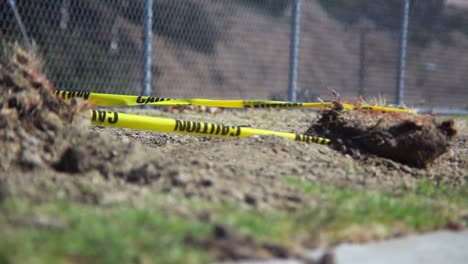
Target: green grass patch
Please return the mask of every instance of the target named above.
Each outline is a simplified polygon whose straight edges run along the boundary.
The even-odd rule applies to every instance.
[[[459,115],[454,115],[448,116],[455,119],[458,119],[468,121],[468,115],[465,115],[461,114]],[[465,110],[468,110],[468,107],[465,107]]]
[[[421,179],[418,183],[416,190],[416,195],[447,203],[454,204],[459,206],[468,207],[468,186],[465,182],[463,185],[456,187],[452,186],[445,182],[438,183],[433,180],[427,179]]]
[[[294,177],[286,177],[285,181],[300,191],[307,193],[314,202],[294,212],[276,211],[265,212],[252,209],[241,208],[235,205],[211,204],[201,200],[173,199],[171,205],[159,194],[154,197],[168,208],[179,206],[194,213],[209,212],[209,220],[203,221],[196,217],[183,218],[167,209],[157,206],[140,209],[124,206],[104,208],[61,201],[36,205],[30,203],[7,200],[0,207],[0,263],[206,263],[212,261],[213,257],[201,247],[187,242],[186,237],[194,237],[201,241],[210,236],[214,225],[221,224],[234,230],[242,236],[248,236],[259,242],[266,241],[284,246],[311,245],[320,241],[331,244],[357,237],[380,239],[393,236],[396,228],[404,228],[405,232],[421,232],[444,228],[449,220],[463,221],[460,212],[467,209],[468,192],[466,185],[456,188],[426,180],[421,180],[416,188],[397,195],[344,188],[326,184],[317,184]],[[43,224],[48,222],[55,223],[51,225]]]
[[[257,210],[250,209],[240,209],[235,206],[222,206],[213,210],[214,214],[213,220],[218,223],[222,223],[228,226],[233,227],[241,234],[253,237],[258,241],[266,241],[281,244],[289,244],[291,238],[300,228],[297,227],[295,221],[296,219],[294,214],[282,212],[261,212]]]
[[[366,232],[369,239],[379,239],[393,236],[397,232],[422,232],[445,228],[448,220],[466,221],[460,218],[460,213],[468,207],[468,191],[465,185],[456,188],[442,184],[437,185],[433,182],[428,180],[421,180],[416,190],[407,190],[402,194],[397,195],[344,188],[326,184],[317,184],[294,177],[286,177],[284,181],[301,191],[307,193],[318,202],[294,212],[272,212],[266,213],[253,210],[240,210],[235,207],[220,207],[214,211],[215,220],[234,227],[242,233],[266,241],[271,241],[282,244],[288,244],[301,239],[307,243],[314,243],[326,236],[326,243],[334,243],[345,240],[352,239],[350,229]]]
[[[397,196],[390,194],[339,188],[333,185],[315,184],[292,177],[284,179],[291,185],[322,200],[321,204],[308,209],[297,219],[296,224],[307,224],[311,228],[317,228],[321,230],[326,230],[332,242],[338,241],[345,238],[346,234],[342,233],[350,226],[360,226],[364,228],[372,226],[384,226],[389,228],[402,223],[408,231],[421,232],[444,228],[449,219],[462,221],[459,217],[461,210],[466,209],[468,197],[466,185],[454,188],[444,185],[437,186],[433,183],[428,181],[421,181],[415,191],[408,191]],[[391,230],[382,233],[390,234]]]
[[[141,263],[146,261],[150,263],[203,263],[209,261],[209,257],[201,251],[187,246],[184,240],[188,235],[199,237],[206,235],[209,231],[208,226],[196,221],[192,221],[169,214],[163,210],[130,208],[126,207],[101,209],[63,202],[56,204],[48,204],[37,206],[33,206],[20,202],[10,202],[1,208],[7,211],[9,216],[14,215],[15,219],[9,219],[7,226],[5,217],[0,217],[1,232],[0,249],[0,263],[72,263],[76,262],[81,263]],[[42,217],[63,223],[63,227],[50,228],[38,225],[33,222]]]

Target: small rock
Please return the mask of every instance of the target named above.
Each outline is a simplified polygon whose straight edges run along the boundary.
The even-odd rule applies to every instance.
[[[144,181],[148,182],[148,181],[156,179],[159,177],[159,173],[155,167],[152,163],[146,163],[130,171],[126,177],[127,181],[130,182],[134,183]]]
[[[244,201],[248,204],[254,206],[256,206],[257,202],[256,198],[248,194],[245,194],[244,197]]]
[[[25,152],[24,150],[21,156],[21,163],[31,168],[37,167],[41,167],[43,165],[43,161],[39,154],[30,150],[26,150]]]
[[[192,181],[192,177],[190,174],[183,171],[175,170],[171,170],[173,171],[170,171],[168,176],[170,177],[172,185],[175,186],[184,186],[190,182]]]

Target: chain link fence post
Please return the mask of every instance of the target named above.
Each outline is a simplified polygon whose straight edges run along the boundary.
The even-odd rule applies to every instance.
[[[296,102],[297,98],[296,99],[297,93],[297,81],[298,59],[300,36],[300,27],[301,5],[301,0],[294,0],[294,4],[291,19],[290,47],[289,73],[289,77],[288,98],[289,101]]]
[[[366,50],[366,46],[368,30],[365,25],[360,29],[359,48],[359,61],[358,82],[358,94],[361,98],[365,96],[365,85],[366,63],[367,57]]]
[[[399,53],[399,59],[397,67],[396,90],[396,96],[395,103],[398,105],[402,105],[404,97],[406,67],[407,53],[407,41],[409,18],[410,0],[401,0],[405,2],[404,3],[403,8],[402,25],[400,38]]]
[[[143,72],[142,89],[142,96],[150,96],[152,92],[151,85],[152,52],[152,43],[153,11],[153,0],[146,0],[145,9],[145,15],[144,38],[143,42],[144,44]]]
[[[16,7],[15,2],[14,0],[8,0],[8,2],[13,12],[19,27],[25,43],[26,46],[31,52],[32,48],[32,44],[30,38],[29,38],[25,27],[23,23],[20,15]]]

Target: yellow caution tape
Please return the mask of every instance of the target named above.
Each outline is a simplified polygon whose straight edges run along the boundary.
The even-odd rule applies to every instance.
[[[109,111],[95,110],[90,110],[91,121],[93,125],[101,125],[113,127],[147,130],[162,132],[169,132],[205,136],[228,137],[234,138],[239,137],[247,137],[255,135],[274,135],[291,139],[298,141],[311,143],[326,144],[330,143],[329,139],[302,134],[275,131],[238,126],[232,126],[206,122],[189,121],[176,119],[135,115]]]
[[[408,113],[415,113],[417,112],[412,109],[398,108],[389,107],[385,107],[373,105],[360,105],[358,108],[362,110],[369,110],[387,112],[391,112]]]
[[[124,106],[147,105],[191,105],[228,108],[280,108],[284,109],[305,108],[330,108],[334,104],[331,102],[321,102],[297,103],[282,101],[258,100],[218,100],[194,98],[182,99],[175,99],[159,97],[147,96],[121,95],[84,92],[58,91],[54,91],[56,95],[64,99],[69,99],[74,97],[78,97],[90,101],[90,103],[96,106]],[[350,104],[344,104],[344,108],[349,110],[354,109],[354,106]]]
[[[57,96],[66,99],[77,97],[90,101],[90,103],[96,106],[124,106],[147,105],[173,106],[174,105],[191,105],[215,107],[230,108],[270,108],[287,109],[310,108],[316,108],[320,109],[331,108],[334,106],[334,102],[312,102],[296,103],[284,101],[258,100],[218,100],[194,98],[180,99],[175,99],[159,97],[110,94],[94,93],[88,92],[54,91]],[[414,113],[414,111],[410,109],[405,109],[384,107],[369,105],[356,106],[344,103],[340,105],[346,110],[365,109],[388,112],[401,112]]]

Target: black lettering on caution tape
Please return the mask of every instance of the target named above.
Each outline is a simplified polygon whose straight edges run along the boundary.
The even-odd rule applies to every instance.
[[[231,136],[237,137],[240,136],[241,132],[241,128],[242,127],[238,126],[235,128],[237,129],[235,134],[231,133]]]
[[[216,124],[213,123],[199,122],[180,120],[176,119],[174,129],[175,132],[181,132],[201,134],[212,135],[228,136],[235,137],[239,137],[241,133],[241,127],[237,126],[232,126]]]
[[[92,110],[92,116],[91,120],[94,122],[106,123],[106,122],[110,124],[114,124],[118,122],[118,114],[117,112],[105,111],[96,110]]]
[[[136,103],[140,104],[144,104],[155,103],[160,102],[173,100],[174,99],[167,98],[155,97],[149,96],[151,97],[143,96],[138,96],[136,100]]]
[[[301,103],[278,103],[258,102],[248,102],[248,101],[243,105],[247,108],[286,108],[301,107],[304,105]]]
[[[327,144],[329,144],[330,143],[328,139],[317,137],[301,134],[296,134],[295,137],[295,141],[298,141],[310,143]]]
[[[230,127],[225,125],[224,126],[223,124],[222,129],[221,135],[225,136],[229,133],[230,129]]]
[[[70,99],[76,97],[81,98],[85,100],[88,100],[91,93],[89,92],[83,92],[65,91],[56,91],[58,90],[54,91],[55,95],[64,99]]]
[[[186,130],[187,132],[192,133],[195,131],[196,125],[195,123],[197,122],[187,122],[186,126]]]

